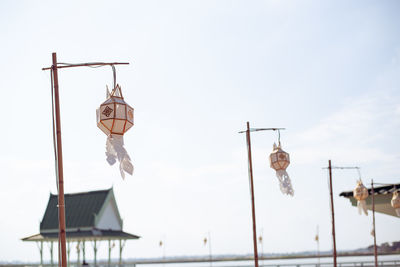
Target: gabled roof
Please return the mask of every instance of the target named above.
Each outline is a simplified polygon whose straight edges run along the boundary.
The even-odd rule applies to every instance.
[[[77,228],[95,227],[95,218],[102,208],[109,194],[112,193],[112,188],[107,190],[93,191],[80,193],[68,194],[64,195],[65,199],[66,225],[66,229]],[[48,230],[54,230],[58,229],[58,210],[57,206],[58,202],[58,196],[51,194],[49,200],[43,219],[40,224],[40,232]]]

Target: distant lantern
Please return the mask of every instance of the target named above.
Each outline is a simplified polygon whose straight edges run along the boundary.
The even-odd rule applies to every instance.
[[[393,196],[391,202],[392,207],[394,208],[397,215],[398,216],[400,217],[400,193],[399,191],[395,191],[394,193],[393,191]]]
[[[131,175],[133,174],[133,166],[130,158],[124,147],[123,135],[134,125],[133,116],[134,109],[125,102],[122,94],[121,87],[117,84],[111,93],[107,90],[107,100],[100,105],[96,112],[97,114],[97,126],[107,135],[106,150],[107,162],[112,166],[116,161],[117,158],[120,163],[120,171],[122,178],[125,178],[125,172]]]
[[[290,162],[289,154],[282,150],[280,142],[279,141],[278,146],[274,143],[273,147],[273,151],[270,155],[270,166],[276,171],[276,175],[279,181],[280,185],[280,189],[282,193],[287,194],[293,196],[294,194],[290,179],[285,169],[289,166]]]
[[[369,195],[368,190],[363,184],[361,180],[357,181],[357,184],[354,190],[353,191],[353,195],[356,200],[357,200],[357,205],[360,216],[362,214],[362,210],[365,214],[366,215],[368,215],[366,204],[366,199],[367,199]]]

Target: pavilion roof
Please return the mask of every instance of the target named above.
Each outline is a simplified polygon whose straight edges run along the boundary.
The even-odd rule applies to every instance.
[[[77,193],[64,195],[66,209],[66,228],[91,228],[95,226],[95,215],[99,213],[108,195],[113,190],[112,189]],[[44,215],[40,225],[40,232],[50,230],[58,229],[58,195],[50,194],[48,204]]]

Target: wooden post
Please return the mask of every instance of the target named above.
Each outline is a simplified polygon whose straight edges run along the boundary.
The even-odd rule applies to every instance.
[[[98,266],[97,265],[97,240],[94,240],[93,242],[94,258],[94,267]]]
[[[374,247],[374,253],[375,267],[378,267],[377,248],[376,241],[376,235],[375,218],[375,199],[374,194],[375,196],[374,189],[373,178],[371,181],[371,186],[372,204],[372,209],[373,225],[373,229]]]
[[[333,246],[333,257],[334,267],[337,267],[337,259],[336,244],[335,227],[334,208],[333,196],[332,181],[332,171],[331,160],[329,160],[329,167],[328,165],[329,173],[329,181],[330,195],[331,209],[332,227]]]
[[[54,265],[53,249],[53,241],[51,241],[50,244],[50,250],[51,262],[51,266],[53,267]]]
[[[125,242],[127,241],[122,242],[121,238],[119,241],[119,267],[122,267],[122,252],[125,245]]]
[[[83,240],[82,243],[82,249],[83,259],[83,263],[86,263],[86,251],[85,240]]]
[[[254,255],[254,259],[255,267],[258,267],[258,257],[257,244],[256,223],[255,206],[254,189],[253,176],[252,163],[251,150],[250,129],[249,122],[247,122],[247,128],[246,135],[248,154],[248,168],[250,184],[251,197],[252,213],[253,233],[253,237]]]
[[[211,241],[211,236],[209,231],[208,234],[208,239],[209,253],[210,267],[212,267],[212,256]]]
[[[56,53],[52,53],[52,60],[53,62],[52,69],[54,88],[55,113],[56,127],[57,162],[58,188],[58,206],[59,228],[59,237],[61,257],[60,258],[59,266],[63,267],[67,267],[66,250],[66,235],[65,228],[66,230],[65,219],[64,189],[63,170],[62,143],[61,138],[61,122],[60,115],[59,92],[58,77],[57,60]]]
[[[67,244],[67,266],[70,267],[70,251],[71,253],[70,241],[68,241]]]
[[[112,250],[111,245],[111,240],[108,240],[108,267],[111,267],[111,248]]]
[[[78,241],[77,244],[76,248],[77,252],[77,267],[80,265],[80,251],[81,253],[80,245],[80,241]]]
[[[41,243],[37,242],[35,243],[37,244],[40,254],[40,265],[43,266],[43,240],[41,241],[39,242]]]

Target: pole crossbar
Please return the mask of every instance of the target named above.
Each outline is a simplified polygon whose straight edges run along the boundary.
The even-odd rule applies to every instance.
[[[251,128],[248,130],[240,131],[237,133],[245,133],[249,131],[249,132],[262,131],[268,131],[266,130],[274,131],[285,130],[285,128]]]
[[[328,168],[333,169],[360,169],[360,167],[343,167],[333,166],[331,167],[324,167],[321,169],[330,169]]]
[[[100,62],[96,62],[94,63],[83,63],[73,64],[63,63],[59,63],[55,66],[47,67],[41,69],[44,70],[50,70],[55,68],[58,69],[64,68],[79,67],[85,67],[83,66],[90,67],[98,66],[99,67],[104,66],[123,65],[129,65],[129,63],[127,62],[116,62],[108,63]]]

